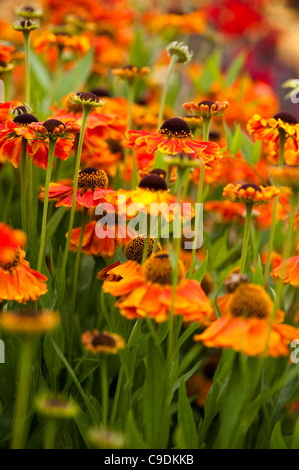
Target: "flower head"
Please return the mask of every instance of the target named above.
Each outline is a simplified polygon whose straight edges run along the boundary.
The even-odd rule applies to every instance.
[[[244,354],[252,356],[260,356],[265,352],[267,356],[285,356],[289,354],[288,344],[294,339],[298,337],[299,330],[292,326],[280,323],[283,313],[277,310],[275,321],[271,325],[271,317],[274,311],[274,305],[269,295],[260,285],[247,283],[241,283],[231,294],[227,294],[225,301],[223,304],[222,316],[208,326],[206,330],[202,333],[194,336],[194,341],[201,341],[206,347],[223,348],[231,348],[237,351],[242,351]]]
[[[93,444],[96,448],[103,449],[121,449],[125,447],[125,438],[123,434],[119,432],[107,430],[99,428],[92,427],[88,433],[88,438],[91,444]]]
[[[58,138],[63,138],[65,139],[75,134],[80,132],[80,126],[72,122],[64,123],[57,119],[49,119],[42,123],[33,123],[30,127],[36,137],[43,140],[48,138],[56,140]]]
[[[163,123],[161,127],[157,133],[152,134],[145,131],[129,130],[126,133],[126,139],[123,143],[124,147],[131,148],[139,148],[150,154],[157,150],[165,154],[175,155],[180,153],[184,153],[190,155],[195,159],[199,159],[206,167],[211,167],[217,163],[222,157],[222,153],[218,145],[213,142],[203,142],[192,139],[192,134],[188,124],[182,118],[171,118]]]
[[[263,187],[252,183],[246,183],[242,185],[240,184],[234,185],[229,183],[223,190],[223,197],[233,202],[240,202],[248,204],[257,205],[266,204],[270,202],[273,198],[279,194],[279,189],[274,186]]]
[[[171,57],[174,55],[178,56],[178,62],[181,63],[186,63],[190,61],[193,55],[193,52],[189,50],[188,46],[183,43],[184,42],[173,41],[167,46],[166,50],[169,56]]]
[[[38,413],[48,418],[57,419],[70,419],[74,417],[77,413],[78,409],[77,405],[73,402],[66,401],[66,400],[56,396],[49,396],[44,394],[36,398],[35,403],[36,408]]]
[[[143,256],[143,253],[145,245],[145,237],[137,236],[129,241],[124,248],[124,253],[127,259],[134,261],[141,264]],[[147,258],[152,255],[155,239],[153,238],[149,238],[148,247],[148,251]],[[157,253],[163,251],[159,242],[156,248]]]
[[[131,261],[121,264],[124,275],[121,279],[109,276],[104,282],[103,287],[104,291],[121,298],[116,302],[116,306],[120,309],[120,313],[129,319],[143,318],[147,315],[158,323],[166,321],[172,305],[172,268],[168,254],[164,252],[159,252],[149,257],[141,268],[136,262]],[[185,268],[182,262],[179,262],[178,279],[179,279],[176,291],[174,303],[174,315],[182,315],[184,322],[195,321],[202,323],[210,323],[213,313],[210,301],[196,280],[189,280],[184,277]],[[125,268],[128,264],[129,271],[129,275],[126,275]],[[136,268],[131,267],[133,262]],[[113,269],[115,275],[116,268]]]
[[[281,112],[276,114],[271,118],[266,118],[256,114],[248,121],[247,125],[247,129],[250,135],[254,135],[257,140],[263,140],[266,142],[271,142],[279,146],[280,132],[283,131],[287,139],[292,139],[295,149],[298,150],[299,129],[299,125],[295,117],[291,113],[285,112]]]
[[[24,33],[27,33],[36,29],[39,28],[40,25],[38,20],[25,19],[20,21],[15,22],[13,27],[14,27],[15,30],[20,31]]]
[[[20,5],[15,8],[15,14],[25,19],[28,19],[41,18],[43,14],[43,10],[42,9],[32,5]]]
[[[218,101],[214,102],[210,100],[203,100],[197,104],[193,102],[189,102],[184,104],[183,106],[187,111],[196,115],[201,116],[204,118],[208,118],[212,116],[223,116],[224,113],[229,106],[229,102],[227,101],[220,102]]]
[[[129,82],[133,82],[135,80],[139,78],[141,78],[149,74],[150,70],[149,67],[143,67],[139,68],[138,66],[134,65],[127,65],[123,67],[115,69],[112,70],[113,75],[118,78]]]
[[[84,346],[87,350],[94,354],[105,353],[111,354],[115,354],[121,349],[125,349],[125,341],[120,335],[106,331],[103,331],[101,334],[98,330],[94,329],[93,331],[87,331],[81,335],[81,339]]]
[[[81,105],[79,106],[84,107],[91,109],[92,108],[102,107],[105,103],[105,99],[101,98],[98,98],[98,96],[90,92],[79,92],[72,94],[69,99],[75,106]]]
[[[54,329],[59,324],[60,320],[58,313],[49,310],[29,311],[8,311],[1,314],[0,319],[0,323],[1,327],[8,331],[12,333],[27,335],[34,335],[43,334]]]

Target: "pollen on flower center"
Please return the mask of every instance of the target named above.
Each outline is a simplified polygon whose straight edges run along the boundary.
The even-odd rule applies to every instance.
[[[4,269],[5,270],[10,270],[10,269],[19,265],[21,256],[21,253],[19,249],[17,249],[14,255],[11,259],[6,259],[5,261],[1,262],[0,263],[0,268]]]
[[[24,113],[16,116],[13,120],[13,122],[22,126],[25,126],[30,124],[34,122],[38,122],[38,119],[33,115],[28,113]]]
[[[94,337],[92,341],[92,345],[95,347],[100,345],[102,346],[106,346],[113,347],[117,344],[116,343],[115,339],[111,336],[107,334],[101,333],[99,333]]]
[[[78,187],[84,189],[92,189],[101,188],[106,189],[108,186],[108,178],[106,172],[103,170],[99,170],[93,167],[89,167],[84,169],[79,172],[78,183]]]
[[[172,281],[172,274],[173,270],[171,264],[168,254],[164,253],[151,255],[151,257],[145,262],[143,269],[146,279],[150,282],[155,284],[166,285],[171,285]],[[184,267],[183,263],[179,259],[178,280],[179,280],[183,277],[184,273]]]
[[[295,116],[292,114],[288,112],[279,112],[272,117],[277,120],[280,119],[284,122],[291,124],[297,124],[298,122]]]
[[[128,260],[136,261],[137,263],[141,264],[143,256],[143,254],[145,243],[145,238],[143,237],[138,236],[136,237],[131,240],[126,244],[124,249],[124,253]],[[148,257],[152,255],[154,244],[155,239],[150,237],[148,245]],[[158,243],[156,250],[157,253],[162,251],[162,249],[160,243]]]
[[[62,121],[55,119],[49,119],[43,123],[43,127],[45,127],[49,133],[53,133],[55,129],[62,125],[64,128],[65,126],[65,125]]]
[[[269,295],[260,285],[254,284],[241,283],[231,296],[229,304],[229,310],[232,316],[236,317],[255,318],[263,319],[265,318],[269,318],[272,312],[273,308],[273,303]]]
[[[174,137],[181,138],[191,137],[191,131],[189,126],[186,121],[180,118],[173,118],[164,122],[159,130],[160,133],[165,134],[170,137]]]
[[[139,188],[152,190],[153,191],[167,191],[167,185],[165,179],[162,177],[152,173],[142,178],[139,184]]]

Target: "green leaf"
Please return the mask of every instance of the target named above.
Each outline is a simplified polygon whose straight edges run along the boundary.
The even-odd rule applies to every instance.
[[[271,438],[270,445],[271,449],[287,449],[287,447],[283,438],[281,430],[281,425],[280,421],[278,421],[275,426],[272,433]]]
[[[258,285],[264,286],[264,280],[263,273],[263,269],[261,260],[260,255],[258,255],[258,259],[253,276],[252,280],[251,282],[255,284],[260,284]]]
[[[185,449],[198,449],[198,439],[196,426],[192,409],[190,402],[188,398],[186,390],[185,381],[181,377],[180,383],[178,401],[178,426],[182,429],[181,436],[180,448]]]
[[[260,159],[262,147],[262,141],[256,141],[253,146],[253,149],[251,154],[250,161],[252,164],[256,165]]]
[[[48,94],[51,87],[51,77],[47,69],[40,59],[35,53],[32,49],[30,52],[30,69],[37,82],[42,89],[45,94]]]
[[[127,257],[126,257],[121,249],[117,246],[116,249],[116,253],[119,260],[121,264],[122,264],[128,261]]]
[[[139,429],[138,429],[134,419],[133,413],[134,412],[130,409],[127,415],[127,417],[125,421],[125,430],[126,448],[129,449],[147,449],[148,447],[142,437],[142,434]]]
[[[229,128],[224,119],[223,118],[223,123],[225,132],[226,140],[227,140],[227,144],[228,148],[230,147],[232,140],[233,134],[231,130]]]
[[[226,83],[228,86],[232,85],[238,76],[244,64],[246,56],[243,51],[241,52],[232,63],[226,73]]]
[[[66,208],[64,207],[59,207],[51,218],[47,224],[46,229],[46,238],[45,243],[47,246],[47,244],[55,233],[66,212]]]
[[[297,419],[295,423],[294,429],[293,431],[293,435],[291,443],[291,449],[298,449],[299,447],[299,420]]]
[[[149,338],[148,355],[146,363],[146,372],[144,385],[143,406],[143,419],[145,430],[146,440],[151,448],[158,448],[162,449],[167,448],[170,428],[169,392],[168,376],[164,361],[161,355],[159,348],[157,348],[153,338]]]
[[[232,138],[231,142],[229,146],[229,151],[230,151],[232,155],[234,155],[241,149],[242,145],[242,135],[241,131],[240,124],[238,124],[235,132]]]
[[[144,31],[140,28],[135,31],[134,37],[135,37],[130,53],[129,63],[137,66],[140,68],[149,64],[150,58],[150,53],[149,44],[144,39]]]
[[[75,92],[81,89],[90,74],[93,62],[94,52],[91,48],[83,58],[77,61],[77,63],[69,73],[65,75],[63,79],[60,83],[55,97],[57,101],[62,97],[66,95],[71,91]]]
[[[199,267],[191,277],[191,278],[197,280],[200,284],[206,272],[208,263],[208,257],[209,259],[208,252],[207,252],[204,260],[200,265]]]
[[[58,375],[62,367],[62,364],[60,359],[55,352],[51,339],[54,338],[62,353],[64,351],[65,339],[63,328],[62,329],[61,323],[53,332],[49,332],[45,335],[43,343],[44,358],[46,363],[47,368],[49,372],[50,388],[54,389],[56,385]]]

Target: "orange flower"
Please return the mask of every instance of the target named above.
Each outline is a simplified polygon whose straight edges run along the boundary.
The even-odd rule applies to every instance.
[[[283,262],[273,269],[271,276],[275,279],[279,279],[279,278],[283,279],[284,284],[290,284],[295,287],[299,287],[299,255],[297,255],[287,259],[285,263]]]
[[[200,159],[204,166],[211,167],[215,164],[222,158],[222,154],[218,144],[211,142],[202,142],[192,139],[192,134],[188,125],[183,119],[177,118],[173,118],[164,122],[157,134],[153,134],[140,130],[128,130],[126,133],[126,139],[123,143],[124,147],[129,148],[141,148],[150,154],[157,150],[163,153],[174,155],[184,153],[190,155],[195,159]]]
[[[247,125],[247,129],[250,135],[253,134],[257,140],[261,140],[270,141],[277,145],[279,145],[280,130],[284,130],[286,137],[292,140],[296,150],[298,150],[299,129],[299,125],[295,117],[291,113],[285,112],[281,112],[276,114],[275,114],[273,118],[266,118],[256,114],[249,120]]]
[[[257,356],[261,355],[265,352],[267,356],[272,356],[276,357],[289,355],[290,353],[288,346],[293,339],[298,338],[299,330],[290,325],[278,323],[283,313],[279,310],[272,326],[271,323],[271,317],[274,310],[274,305],[269,295],[260,285],[244,283],[241,283],[232,294],[227,295],[223,304],[222,316],[208,326],[206,330],[202,333],[194,336],[194,340],[202,342],[206,347],[221,348],[230,348],[250,356]]]
[[[203,100],[197,104],[193,102],[188,102],[182,105],[189,112],[201,116],[204,118],[208,118],[212,116],[223,116],[224,113],[229,106],[229,101],[218,102],[220,101],[213,102],[212,100]]]
[[[158,253],[149,257],[136,275],[124,278],[116,282],[110,281],[104,281],[103,286],[103,290],[114,296],[122,296],[115,304],[120,309],[120,313],[129,319],[142,318],[147,315],[152,318],[157,322],[163,322],[167,320],[172,303],[172,295],[171,276],[172,270],[169,258],[167,253]],[[179,280],[176,291],[174,303],[174,314],[183,316],[183,321],[188,322],[194,321],[205,324],[210,322],[212,313],[212,309],[210,301],[196,280],[189,280],[183,277],[184,268],[181,262],[179,264]]]
[[[40,35],[34,38],[33,42],[33,46],[37,54],[43,53],[53,48],[57,48],[66,51],[68,51],[82,55],[86,53],[90,48],[91,46],[89,37],[86,35],[81,35],[79,36],[75,35],[71,36],[67,34],[55,34],[49,31],[43,31]]]
[[[36,117],[28,113],[24,113],[16,116],[13,120],[7,120],[5,126],[0,132],[0,154],[9,160],[16,169],[19,166],[22,148],[22,137],[28,141],[27,144],[28,158],[33,158],[34,165],[46,169],[48,160],[48,148],[49,146],[48,137],[54,136],[44,127],[50,120],[43,123],[39,123]],[[66,128],[63,131],[54,129],[55,135],[65,136],[67,138],[58,138],[55,147],[55,156],[64,160],[68,158],[73,145],[74,138],[72,134],[80,129],[72,123],[64,127]],[[34,138],[38,133],[39,139]]]
[[[265,204],[269,203],[273,198],[279,194],[279,189],[273,186],[264,187],[251,183],[246,183],[242,185],[238,184],[235,186],[232,184],[228,184],[223,190],[223,197],[233,202],[239,202],[256,205]]]
[[[97,168],[90,167],[84,169],[79,172],[78,183],[78,188],[76,198],[76,208],[81,208],[85,207],[88,208],[97,206],[98,204],[108,202],[108,195],[110,202],[110,197],[115,193],[112,189],[107,189],[108,183],[108,178],[106,172],[102,170],[98,170]],[[73,189],[71,183],[72,182],[64,181],[60,183],[50,183],[49,192],[49,200],[53,200],[58,201],[56,207],[64,206],[65,207],[72,207]],[[40,194],[40,199],[44,199],[44,188]]]
[[[155,10],[145,12],[142,18],[144,25],[151,31],[164,34],[163,33],[171,31],[177,34],[201,34],[205,28],[206,22],[206,12],[198,9],[198,10],[188,13],[182,14],[182,12],[170,11],[164,14]]]
[[[0,251],[0,301],[7,300],[15,300],[21,303],[25,303],[29,300],[36,301],[39,297],[47,292],[46,277],[40,273],[30,268],[29,262],[25,260],[25,253],[21,248],[24,244],[26,240],[26,236],[20,231],[12,231],[9,226],[1,224],[0,229],[1,250]]]
[[[124,67],[112,70],[112,74],[116,77],[123,80],[130,82],[134,81],[136,79],[141,78],[149,74],[150,70],[149,67],[143,67],[139,68],[138,66],[134,65],[126,65]]]
[[[24,246],[26,242],[26,234],[20,230],[14,230],[8,225],[4,224],[0,221],[0,263],[3,265],[9,263],[10,259],[14,256],[16,251],[20,246]]]
[[[58,313],[48,310],[41,310],[39,311],[8,311],[1,314],[0,319],[0,325],[6,330],[10,332],[24,335],[28,335],[43,334],[56,328],[59,323],[60,319]]]

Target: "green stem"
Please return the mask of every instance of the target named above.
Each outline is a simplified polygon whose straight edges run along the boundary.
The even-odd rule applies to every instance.
[[[240,274],[244,274],[245,272],[245,267],[247,255],[249,240],[251,229],[252,204],[246,204],[246,217],[245,224],[243,241],[241,258],[240,265]]]
[[[27,204],[30,209],[32,208],[34,203],[33,196],[33,159],[31,158],[29,159],[28,160],[28,184],[27,188],[28,192],[28,197]],[[29,209],[28,214],[28,236],[31,241],[33,237],[33,211]]]
[[[30,104],[31,94],[31,86],[30,65],[30,32],[26,31],[23,32],[25,47],[25,70],[26,68],[25,75],[25,100],[27,104]]]
[[[145,241],[142,260],[142,265],[144,264],[146,260],[148,255],[149,239],[149,235],[145,237]]]
[[[72,205],[70,213],[70,218],[69,223],[68,234],[65,247],[62,265],[62,272],[65,272],[66,265],[68,257],[71,234],[73,227],[75,212],[77,191],[78,185],[78,179],[80,167],[81,156],[83,144],[84,134],[87,119],[90,109],[89,107],[84,106],[83,109],[81,128],[76,154],[75,161],[75,169],[73,187],[73,192]]]
[[[22,229],[26,234],[27,232],[27,204],[26,193],[27,171],[27,141],[23,136],[22,139],[21,162],[20,166],[21,174],[21,211]]]
[[[166,182],[167,188],[169,188],[170,181],[173,165],[171,164],[169,164],[167,169]]]
[[[190,266],[189,268],[188,275],[189,279],[193,274],[194,269],[196,260],[197,242],[199,230],[199,221],[196,220],[196,215],[195,217],[194,237],[193,244],[191,258]],[[200,178],[198,189],[197,198],[195,207],[197,207],[197,204],[202,203],[202,195],[204,176],[204,165],[201,165]]]
[[[109,399],[109,390],[107,372],[107,358],[104,356],[102,361],[100,363],[100,372],[101,386],[102,408],[102,425],[104,429],[107,428],[108,417]]]
[[[54,158],[54,154],[56,142],[56,139],[49,139],[48,161],[46,173],[45,190],[44,204],[43,211],[42,223],[40,243],[39,253],[37,267],[37,271],[41,271],[43,256],[44,258],[45,241],[46,233],[47,215],[48,209],[49,189],[51,177],[53,160]]]
[[[31,378],[32,372],[32,365],[35,348],[34,338],[24,338],[19,357],[17,385],[17,392],[14,413],[12,438],[11,447],[13,449],[23,449],[26,443],[29,425],[30,423],[28,419],[28,408],[30,396],[30,389],[32,382]]]
[[[165,104],[167,93],[171,75],[175,65],[179,59],[179,55],[173,54],[170,61],[167,72],[166,78],[163,89],[160,105],[158,120],[158,129],[160,129],[162,122],[163,115]]]
[[[168,336],[167,361],[170,369],[171,367],[171,356],[173,347],[174,331],[174,316],[175,298],[178,281],[179,267],[179,260],[181,244],[181,239],[176,237],[175,242],[175,258],[176,262],[173,270],[172,277],[172,293],[171,306],[169,312],[169,327]]]
[[[55,448],[55,444],[57,427],[57,421],[54,419],[50,418],[47,424],[45,429],[44,444],[44,449],[53,449]]]
[[[265,285],[267,282],[268,276],[269,276],[271,260],[271,254],[273,249],[275,232],[276,226],[276,215],[277,207],[279,199],[279,194],[275,197],[272,215],[272,220],[271,225],[269,242],[267,258],[265,269],[264,278]],[[281,130],[279,134],[279,162],[277,166],[282,167],[283,163],[284,149],[286,138],[286,134],[284,130]]]
[[[74,271],[73,288],[72,295],[72,299],[71,303],[73,312],[75,309],[75,304],[77,291],[78,279],[79,270],[81,254],[83,241],[84,237],[87,218],[88,210],[88,208],[84,208],[83,214],[82,217],[82,225],[79,243],[76,255]]]

